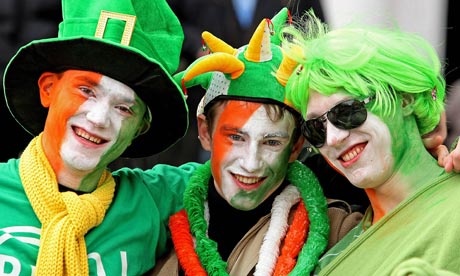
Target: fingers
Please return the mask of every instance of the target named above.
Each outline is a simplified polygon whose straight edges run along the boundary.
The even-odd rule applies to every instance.
[[[443,165],[445,169],[445,171],[449,173],[453,171],[453,161],[451,156],[447,156],[444,160],[444,165]]]
[[[449,154],[449,157],[451,157],[451,159],[453,171],[458,172],[456,173],[460,172],[460,143],[458,144],[457,144],[455,149]]]
[[[439,166],[444,167],[445,167],[446,158],[449,156],[449,152],[446,146],[445,145],[441,145],[432,150],[431,148],[430,153],[436,158],[437,158]]]
[[[438,163],[439,165],[444,167],[446,171],[446,172],[450,172],[455,171],[453,172],[459,173],[460,171],[460,143],[457,143],[458,139],[457,139],[455,143],[452,145],[451,149],[452,149],[450,153],[446,154],[444,153],[446,152],[439,153],[438,158]],[[442,160],[442,162],[439,157],[441,155],[443,155]]]
[[[444,139],[441,135],[431,135],[423,138],[423,142],[428,151],[436,158],[437,158],[439,166],[444,167],[447,173],[453,171],[459,174],[460,170],[460,143],[458,143],[458,139],[452,144],[450,153],[449,150],[443,143]]]

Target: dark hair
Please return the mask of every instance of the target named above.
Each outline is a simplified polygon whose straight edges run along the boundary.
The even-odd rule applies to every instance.
[[[297,141],[301,136],[301,121],[302,119],[300,114],[289,107],[280,105],[279,104],[263,103],[263,105],[269,118],[270,118],[272,122],[276,122],[283,119],[285,115],[286,116],[292,116],[295,122],[295,128],[292,137],[292,141]],[[231,99],[226,99],[220,100],[214,102],[207,107],[205,114],[207,122],[209,127],[209,131],[211,132],[214,126],[214,119],[216,115],[217,109],[222,106],[226,106]]]

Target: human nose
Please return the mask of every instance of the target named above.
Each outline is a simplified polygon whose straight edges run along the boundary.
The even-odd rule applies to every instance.
[[[342,129],[341,129],[337,127],[328,120],[326,120],[326,144],[329,146],[334,146],[340,143],[348,137],[350,133],[350,130]]]
[[[252,144],[248,146],[246,150],[241,152],[240,163],[241,167],[248,172],[252,172],[256,171],[261,167],[263,162],[261,157],[259,155],[259,149],[257,145]]]
[[[104,104],[100,104],[98,105],[93,107],[87,114],[87,119],[96,126],[99,127],[108,127],[109,123],[109,114],[110,110],[108,106]]]

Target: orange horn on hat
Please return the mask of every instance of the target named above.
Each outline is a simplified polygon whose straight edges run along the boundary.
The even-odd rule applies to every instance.
[[[245,67],[243,62],[233,55],[226,53],[217,52],[203,57],[199,60],[184,74],[183,79],[186,82],[201,74],[208,72],[215,71],[226,73],[231,75],[231,79],[235,79],[239,77],[243,72]]]

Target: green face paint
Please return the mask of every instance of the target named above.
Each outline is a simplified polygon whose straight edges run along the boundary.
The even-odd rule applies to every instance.
[[[236,105],[238,112],[231,112],[233,116],[221,116],[217,121],[213,136],[213,151],[211,159],[213,174],[221,176],[215,179],[216,188],[221,196],[235,208],[243,210],[250,210],[256,207],[281,185],[285,177],[293,146],[292,136],[296,124],[291,116],[284,116],[281,120],[275,121],[271,120],[262,104],[249,102],[237,102],[245,104]],[[229,104],[223,114],[233,107]]]
[[[355,128],[349,129],[342,129],[335,126],[327,120],[324,122],[326,129],[326,139],[325,143],[319,150],[322,155],[327,159],[329,163],[349,179],[351,183],[360,188],[372,188],[378,186],[390,177],[394,170],[395,159],[393,152],[393,143],[394,139],[386,123],[377,116],[368,111],[366,121],[361,125]],[[307,110],[306,118],[310,119],[319,117],[339,103],[352,98],[352,96],[341,92],[328,96],[316,92],[312,92],[309,99]]]
[[[65,117],[57,113],[55,121],[61,122],[64,127],[62,134],[62,145],[59,151],[59,158],[68,169],[90,172],[104,170],[108,164],[120,156],[131,143],[142,120],[146,107],[131,88],[109,77],[102,76],[98,82],[88,79],[88,75],[84,72],[71,78],[64,90],[60,91],[58,95],[65,95],[65,97],[56,97],[56,106],[70,102],[79,102],[77,108],[73,109],[73,113],[65,113]],[[92,187],[85,187],[83,182],[80,188],[91,190]]]

